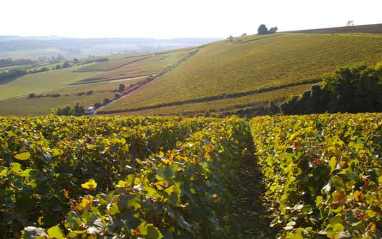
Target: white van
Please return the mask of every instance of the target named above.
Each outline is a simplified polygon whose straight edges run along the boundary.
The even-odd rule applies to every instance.
[[[86,115],[94,115],[95,114],[95,110],[94,107],[89,107],[85,112]]]

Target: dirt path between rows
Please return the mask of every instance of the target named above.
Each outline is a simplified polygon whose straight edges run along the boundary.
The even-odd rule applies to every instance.
[[[270,227],[270,223],[272,219],[268,210],[269,206],[264,200],[263,195],[265,192],[265,186],[261,183],[264,176],[261,171],[254,153],[254,146],[252,145],[253,139],[250,143],[248,152],[240,166],[239,175],[238,173],[239,183],[234,186],[234,196],[235,200],[233,201],[234,215],[231,227],[231,234],[227,238],[247,239],[276,238],[277,228]]]
[[[152,77],[149,77],[144,80],[139,84],[131,89],[124,92],[122,96],[120,98],[111,100],[110,102],[102,106],[95,111],[95,113],[96,115],[98,111],[101,110],[107,106],[114,103],[119,100],[120,100],[143,87],[148,83],[158,78],[171,71],[175,69],[186,61],[193,56],[199,52],[201,48],[199,48],[189,54],[178,62],[162,71],[162,72]]]

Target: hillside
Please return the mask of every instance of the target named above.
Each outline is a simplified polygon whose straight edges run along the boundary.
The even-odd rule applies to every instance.
[[[360,62],[372,64],[382,60],[382,35],[362,34],[353,35],[345,34],[332,35],[326,34],[276,34],[261,36],[256,35],[216,42],[206,45],[195,55],[178,67],[141,88],[102,109],[99,113],[115,113],[138,114],[152,113],[159,114],[206,111],[224,110],[228,107],[240,108],[252,104],[261,104],[262,101],[282,99],[288,96],[302,91],[314,83],[314,79],[320,77],[324,74],[333,72],[336,68],[347,65],[354,65]],[[268,92],[269,96],[264,97],[263,91]],[[278,94],[279,90],[283,90],[283,94]],[[209,110],[203,110],[208,105]],[[200,107],[203,102],[206,106]],[[301,88],[296,90],[296,86]],[[247,97],[245,101],[243,97]]]
[[[382,24],[373,24],[371,25],[348,26],[342,27],[329,28],[313,29],[306,30],[290,31],[284,33],[298,33],[319,34],[323,34],[344,33],[374,33],[381,34],[382,32]]]
[[[130,56],[109,57],[111,61],[72,67],[59,70],[52,70],[45,72],[25,75],[4,84],[0,84],[0,115],[41,115],[50,113],[53,108],[61,108],[79,103],[87,107],[92,106],[96,103],[102,104],[105,99],[113,100],[112,99],[129,91],[137,84],[146,79],[147,76],[154,76],[161,73],[167,68],[175,64],[189,54],[192,49],[186,49],[184,50],[163,52],[159,54],[146,54]],[[120,84],[125,85],[125,90],[119,93],[118,89]],[[30,99],[27,96],[33,92],[37,97]]]
[[[382,34],[318,34],[281,33],[272,35],[253,35],[215,42],[197,47],[163,52],[152,54],[120,55],[108,56],[109,61],[88,64],[65,69],[34,74],[29,74],[0,86],[3,93],[0,98],[0,115],[36,115],[47,114],[54,108],[72,106],[78,102],[86,107],[92,106],[96,103],[105,105],[96,113],[101,114],[165,115],[184,114],[188,115],[212,113],[223,114],[242,109],[263,107],[271,101],[280,101],[309,89],[324,73],[332,73],[336,68],[348,65],[352,66],[362,62],[372,65],[382,60]],[[124,84],[127,88],[122,92],[115,92],[119,84]],[[46,97],[26,98],[29,93],[36,93]],[[54,98],[48,96],[58,94],[62,96]],[[88,91],[96,92],[89,94],[83,94]]]
[[[204,44],[218,40],[214,38],[211,39],[207,38],[188,38],[166,39],[136,38],[95,38],[83,39],[73,38],[51,37],[32,37],[0,36],[0,58],[11,58],[15,59],[22,58],[32,59],[58,57],[59,55],[67,59],[88,57],[90,55],[106,55],[123,53],[138,54],[136,53],[156,52],[187,47],[198,46],[196,45]]]

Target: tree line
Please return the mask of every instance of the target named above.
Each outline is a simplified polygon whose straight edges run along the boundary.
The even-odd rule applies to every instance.
[[[284,114],[300,114],[323,113],[327,112],[332,113],[349,113],[372,112],[382,112],[382,62],[373,67],[369,67],[364,64],[361,64],[355,67],[344,67],[340,68],[333,74],[324,76],[322,85],[313,85],[310,90],[305,92],[301,95],[293,97],[280,105],[280,111]]]
[[[258,33],[259,35],[268,34],[273,34],[277,32],[278,31],[278,27],[277,26],[273,27],[272,27],[269,29],[267,28],[265,24],[261,24],[258,28]]]
[[[33,60],[29,59],[18,59],[14,60],[10,58],[5,58],[7,59],[0,59],[0,67],[18,66],[23,65],[32,65],[37,64],[37,62]]]

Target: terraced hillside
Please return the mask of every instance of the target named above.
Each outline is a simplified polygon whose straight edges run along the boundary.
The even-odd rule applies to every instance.
[[[142,115],[147,114],[172,114],[176,113],[224,110],[231,107],[236,108],[244,107],[252,104],[260,104],[264,101],[281,99],[305,90],[314,83],[318,83],[316,79],[324,74],[333,72],[336,68],[347,65],[353,65],[363,62],[372,65],[382,60],[382,36],[377,34],[338,34],[334,35],[326,34],[276,34],[261,36],[249,36],[222,41],[206,45],[195,55],[178,67],[141,88],[102,109],[99,113],[121,113]],[[268,96],[264,96],[264,92],[268,92]]]

